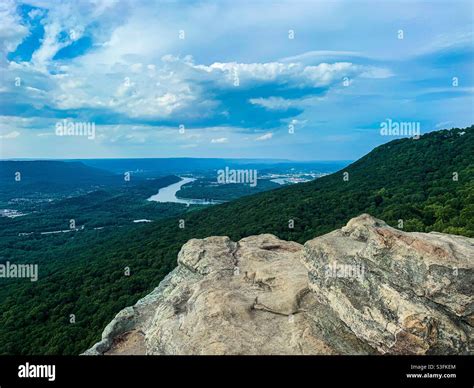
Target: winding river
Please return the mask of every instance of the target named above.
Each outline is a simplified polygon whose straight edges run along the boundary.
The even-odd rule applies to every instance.
[[[148,198],[148,201],[154,201],[162,203],[179,203],[188,205],[207,205],[223,203],[223,201],[214,200],[192,199],[177,198],[176,194],[181,188],[185,184],[192,182],[196,180],[195,178],[180,177],[182,180],[169,186],[160,189],[158,193]]]

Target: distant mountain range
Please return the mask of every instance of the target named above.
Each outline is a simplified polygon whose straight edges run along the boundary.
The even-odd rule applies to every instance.
[[[245,168],[263,170],[271,168],[288,168],[301,166],[318,169],[321,172],[332,172],[350,163],[345,161],[294,161],[279,159],[238,159],[204,158],[149,158],[147,159],[85,159],[80,161],[86,165],[118,173],[123,173],[123,171],[140,171],[146,174],[154,173],[169,174],[194,173],[205,172],[220,169],[227,167],[232,168]]]
[[[99,183],[110,182],[119,178],[109,171],[85,165],[84,163],[76,161],[66,163],[61,161],[43,160],[36,161],[0,161],[0,180],[5,183],[18,181],[27,184],[38,182],[47,182],[77,185],[87,183]],[[19,180],[14,179],[19,172]]]
[[[64,184],[109,183],[121,179],[126,172],[134,173],[134,178],[141,178],[150,176],[208,172],[226,168],[238,168],[257,169],[261,171],[297,168],[314,169],[322,173],[327,173],[336,171],[350,163],[349,161],[294,161],[274,159],[230,159],[208,158],[158,158],[138,159],[97,159],[63,160],[0,160],[0,181],[12,182],[17,172],[21,173],[22,180],[25,184],[35,182],[51,182]]]

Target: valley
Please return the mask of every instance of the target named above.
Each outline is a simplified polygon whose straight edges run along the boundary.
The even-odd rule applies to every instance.
[[[7,204],[10,198],[29,198],[28,207],[16,209],[32,213],[16,218],[0,217],[0,261],[18,264],[38,264],[38,280],[34,283],[20,279],[3,279],[0,283],[0,354],[79,354],[97,342],[104,327],[122,308],[132,305],[151,291],[176,265],[176,257],[183,244],[193,238],[226,235],[235,242],[247,236],[270,233],[281,239],[302,243],[345,225],[352,218],[366,212],[398,229],[401,219],[403,231],[438,232],[474,237],[474,166],[472,162],[474,151],[474,127],[433,132],[414,139],[395,140],[376,148],[364,157],[338,171],[309,182],[281,186],[262,192],[231,199],[225,191],[237,190],[241,192],[248,189],[232,184],[222,186],[221,198],[205,193],[218,166],[211,168],[205,181],[206,173],[195,172],[196,181],[183,185],[176,195],[191,198],[203,197],[226,200],[225,203],[209,206],[147,201],[161,189],[180,182],[179,175],[148,176],[123,183],[123,174],[118,173],[119,179],[106,178],[108,185],[104,187],[104,176],[100,181],[85,179],[81,186],[57,182],[53,184],[22,186],[12,191],[2,184],[2,208],[15,208]],[[42,232],[68,230],[72,218],[81,229],[74,233],[38,234]],[[184,195],[188,187],[193,190],[200,189],[202,195]],[[343,172],[349,172],[349,181],[343,179]],[[72,313],[76,317],[73,324],[69,318]],[[154,222],[132,222],[135,220],[150,220]],[[453,180],[453,172],[457,172],[458,180]],[[126,276],[124,268],[130,268],[130,274]],[[69,197],[72,190],[80,195]],[[185,171],[180,171],[181,176],[188,176]],[[259,181],[255,188],[263,187]],[[26,343],[21,338],[32,339]],[[36,232],[21,236],[17,234]]]

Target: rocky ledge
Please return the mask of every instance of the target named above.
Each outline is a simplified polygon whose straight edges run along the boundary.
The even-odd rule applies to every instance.
[[[178,265],[155,290],[133,306],[123,309],[104,330],[101,341],[83,354],[89,355],[138,354],[198,355],[203,354],[289,354],[472,354],[474,323],[473,291],[474,277],[474,239],[438,233],[407,233],[390,227],[382,221],[365,214],[351,220],[345,227],[301,244],[281,240],[270,234],[251,236],[234,243],[227,237],[211,237],[200,240],[192,239],[183,246],[178,256]]]

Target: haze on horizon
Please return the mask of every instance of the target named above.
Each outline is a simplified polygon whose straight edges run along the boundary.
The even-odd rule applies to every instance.
[[[3,0],[0,5],[0,158],[50,158],[54,159],[188,157],[244,158],[306,160],[354,160],[381,144],[397,137],[380,135],[380,124],[385,121],[417,124],[423,133],[443,128],[466,127],[474,123],[473,70],[473,6],[471,1],[423,0],[409,1],[280,1],[240,2],[182,1],[151,4],[142,0],[68,0],[60,3],[50,0]],[[57,136],[71,123],[83,129],[83,135]]]

